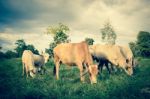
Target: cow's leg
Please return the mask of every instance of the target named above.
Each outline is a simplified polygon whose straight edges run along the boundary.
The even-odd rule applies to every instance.
[[[101,61],[99,61],[99,65],[97,66],[100,68],[98,68],[102,74],[102,72],[104,63]]]
[[[83,73],[84,69],[83,68],[82,63],[78,63],[77,65],[80,71],[80,78],[81,82],[84,82],[84,77]]]
[[[53,72],[56,77],[57,81],[59,78],[59,70],[60,60],[58,56],[54,53],[54,62],[55,64]]]
[[[60,61],[56,62],[56,78],[58,81],[59,77],[59,68],[60,62],[58,62]]]
[[[114,72],[115,71],[114,67],[112,63],[110,63],[111,71]]]
[[[30,76],[33,78],[35,77],[34,70],[30,70],[32,71],[29,71]]]
[[[108,62],[105,62],[105,65],[110,75],[111,72],[108,65]]]
[[[22,67],[23,65],[22,69],[23,68],[22,76],[24,76],[24,73],[25,65],[22,61]]]
[[[28,65],[25,65],[26,77],[28,77],[29,70],[28,69]]]

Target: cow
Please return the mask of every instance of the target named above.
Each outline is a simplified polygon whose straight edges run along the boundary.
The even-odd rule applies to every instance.
[[[29,74],[32,78],[33,77],[36,75],[34,75],[36,71],[34,64],[34,58],[33,53],[29,50],[24,50],[23,55],[22,53],[22,58],[23,72],[23,76],[24,74],[24,68],[26,72],[26,73],[27,78]]]
[[[38,68],[38,71],[42,70],[40,69],[45,70],[42,72],[46,72],[44,71],[46,70],[44,66],[45,66],[45,63],[47,63],[49,59],[49,54],[47,53],[43,53],[42,51],[41,55],[39,55],[33,54],[34,62],[35,67]]]
[[[54,57],[54,62],[55,64],[54,69],[54,73],[56,77],[56,79],[59,79],[59,69],[60,63],[62,63],[70,66],[77,65],[77,66],[80,71],[80,78],[81,82],[84,82],[84,68],[85,64],[88,72],[89,72],[90,78],[89,76],[91,84],[96,83],[97,83],[97,79],[96,77],[98,73],[98,68],[97,70],[98,66],[95,64],[94,66],[91,54],[89,52],[88,46],[86,42],[82,41],[84,42],[76,43],[65,43],[59,44],[53,49]]]
[[[92,55],[93,56],[97,58],[98,61],[99,59],[99,65],[99,66],[103,66],[104,64],[100,64],[102,62],[103,62],[104,59],[106,61],[104,62],[107,68],[109,71],[108,64],[108,63],[112,64],[125,70],[125,71],[128,75],[132,75],[133,73],[132,65],[131,67],[130,65],[126,63],[126,58],[122,55],[120,47],[119,47],[115,45],[107,45],[109,44],[105,45],[98,44],[94,45],[93,45],[89,47],[90,51],[90,52]]]
[[[33,54],[30,50],[24,50],[22,57],[23,69],[23,76],[24,74],[24,68],[26,71],[27,78],[29,73],[31,77],[32,77],[36,76],[34,74],[36,73],[37,69],[38,69],[42,68],[45,72],[45,68],[44,67],[46,62],[47,64],[47,62],[49,58],[49,54],[45,53],[43,53],[40,55]]]

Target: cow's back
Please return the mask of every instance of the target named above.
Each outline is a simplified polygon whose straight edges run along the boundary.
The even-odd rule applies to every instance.
[[[94,55],[97,57],[101,58],[105,58],[109,60],[111,62],[116,65],[118,65],[118,63],[122,65],[126,65],[125,62],[125,60],[120,51],[120,48],[118,46],[114,45],[105,45],[97,44],[93,46],[94,50],[93,48],[94,52]]]
[[[32,70],[34,66],[34,64],[33,53],[29,50],[25,50],[22,55],[22,62],[30,69],[28,70]]]
[[[57,45],[54,49],[54,54],[55,54],[60,58],[63,63],[68,63],[68,64],[86,61],[90,61],[91,63],[91,59],[90,58],[92,57],[89,57],[90,53],[89,55],[88,45],[84,42],[80,42],[82,43],[66,43]]]

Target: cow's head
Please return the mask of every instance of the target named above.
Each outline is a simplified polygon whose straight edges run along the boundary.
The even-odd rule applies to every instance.
[[[90,65],[88,68],[89,73],[90,77],[91,84],[96,83],[97,83],[97,78],[98,70],[98,66],[96,65]]]
[[[42,55],[44,58],[45,63],[47,63],[49,59],[49,54],[47,53],[42,53]]]
[[[125,58],[119,58],[113,61],[111,61],[113,64],[117,66],[117,65],[125,70],[126,73],[131,76],[133,73],[133,66],[131,64],[127,63]]]
[[[127,74],[131,76],[133,73],[133,66],[131,64],[127,63],[125,59],[121,59],[123,60],[120,60],[119,65],[120,66],[124,69]]]
[[[131,76],[133,73],[133,66],[129,64],[126,64],[128,65],[124,68],[126,73]]]

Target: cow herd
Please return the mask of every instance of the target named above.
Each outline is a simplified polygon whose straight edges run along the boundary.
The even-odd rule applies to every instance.
[[[97,83],[97,75],[102,72],[103,66],[107,66],[106,67],[109,73],[116,68],[122,68],[128,75],[132,75],[133,74],[133,70],[134,62],[133,55],[131,49],[128,47],[121,46],[117,45],[103,45],[99,44],[87,46],[89,45],[84,41],[83,42],[77,43],[65,43],[59,44],[53,49],[54,59],[55,67],[54,65],[54,70],[53,70],[57,80],[58,78],[59,80],[59,72],[60,64],[62,63],[69,66],[77,66],[80,72],[80,78],[81,82],[84,82],[84,75],[87,73],[89,73],[89,77],[91,84],[96,83]],[[24,69],[25,69],[27,77],[28,77],[29,74],[32,77],[34,77],[38,70],[39,71],[45,71],[45,69],[44,67],[47,62],[49,58],[49,55],[46,53],[42,53],[41,55],[37,55],[33,54],[30,50],[25,50],[23,53],[22,57],[23,71],[23,76],[24,74]],[[111,67],[111,71],[110,69],[109,67]]]

